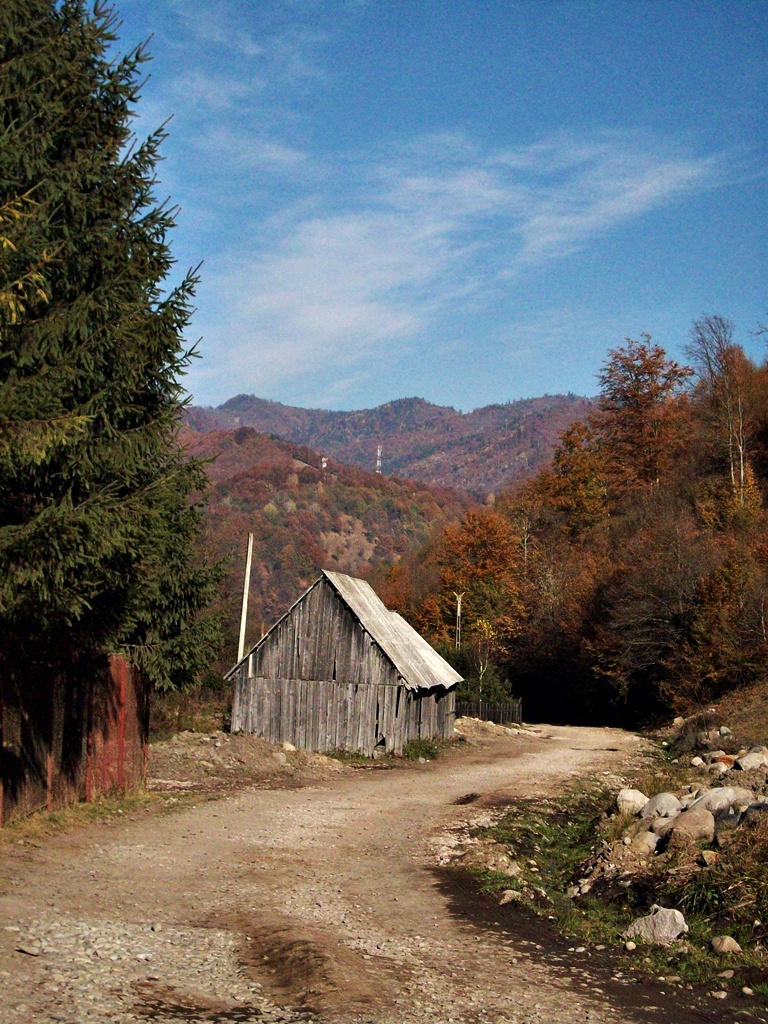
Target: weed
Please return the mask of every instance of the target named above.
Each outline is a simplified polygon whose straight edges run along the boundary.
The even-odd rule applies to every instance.
[[[421,738],[417,738],[408,742],[403,749],[403,756],[410,760],[417,760],[420,758],[427,760],[433,760],[438,757],[439,749],[439,744],[434,741]]]
[[[370,764],[371,760],[368,756],[359,751],[353,751],[342,748],[336,748],[326,753],[327,756],[346,764]]]

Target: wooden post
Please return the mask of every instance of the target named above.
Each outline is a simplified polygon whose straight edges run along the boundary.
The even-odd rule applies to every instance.
[[[242,606],[237,660],[237,664],[241,661],[244,653],[247,610],[251,569],[253,541],[253,533],[249,533],[246,562],[244,581]]]
[[[0,693],[0,757],[2,757],[4,742],[4,718],[5,702],[3,697]],[[0,828],[4,827],[4,786],[3,779],[2,768],[0,765]]]
[[[126,722],[126,688],[128,667],[124,659],[113,657],[113,664],[117,669],[117,680],[118,688],[117,695],[118,729],[117,774],[117,790],[119,795],[125,795],[125,744]]]

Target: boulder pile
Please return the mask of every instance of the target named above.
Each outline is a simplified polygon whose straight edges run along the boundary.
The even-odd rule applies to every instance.
[[[596,887],[626,889],[643,884],[642,877],[671,874],[689,876],[709,872],[718,862],[736,830],[745,823],[768,814],[768,748],[760,746],[729,755],[717,748],[693,759],[692,765],[708,775],[703,784],[688,784],[674,790],[646,794],[635,788],[624,788],[616,795],[615,818],[622,831],[614,841],[604,841],[573,879],[565,894],[572,899],[579,900]],[[684,919],[678,912],[655,906],[648,915],[635,921],[624,933],[625,939],[667,944],[686,932]],[[734,952],[735,941],[728,936],[717,938],[719,952]],[[721,777],[727,774],[734,784],[725,784]]]

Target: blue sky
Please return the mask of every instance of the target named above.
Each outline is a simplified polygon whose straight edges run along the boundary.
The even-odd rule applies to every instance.
[[[122,50],[152,35],[150,76],[142,95],[137,132],[143,135],[173,114],[157,191],[182,207],[172,245],[181,269],[204,261],[190,338],[202,337],[200,354],[186,381],[197,402],[216,405],[241,391],[295,405],[351,410],[414,394],[462,409],[550,392],[596,393],[595,376],[608,350],[645,331],[680,359],[692,318],[718,312],[736,321],[736,339],[761,360],[766,346],[750,334],[766,318],[768,4],[760,0],[238,0],[117,0]]]

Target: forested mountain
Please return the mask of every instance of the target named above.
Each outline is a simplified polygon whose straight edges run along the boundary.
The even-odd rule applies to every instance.
[[[225,621],[226,639],[217,671],[230,667],[235,657],[247,532],[254,532],[254,553],[249,611],[248,642],[258,640],[262,626],[269,626],[326,567],[360,576],[368,573],[374,564],[394,562],[405,552],[421,545],[435,529],[460,518],[474,502],[466,493],[372,473],[331,460],[324,469],[321,456],[309,448],[268,437],[247,427],[198,433],[186,426],[179,437],[188,455],[212,460],[206,465],[211,484],[207,515],[208,543],[214,554],[232,556],[231,570],[220,590],[218,605]]]
[[[464,489],[483,497],[530,475],[549,461],[559,433],[575,420],[587,414],[591,402],[576,396],[548,396],[483,407],[469,413],[431,404],[420,398],[400,399],[370,410],[343,412],[295,408],[248,395],[238,395],[217,408],[189,407],[185,414],[185,423],[199,431],[249,426],[261,432],[311,447],[319,453],[368,470],[375,470],[378,444],[383,447],[383,472],[438,485]]]
[[[454,658],[455,593],[463,593],[463,635],[456,665],[486,697],[512,690],[524,697],[527,715],[548,720],[619,721],[633,725],[659,712],[687,709],[765,675],[768,658],[768,365],[754,364],[733,340],[731,323],[717,315],[696,321],[691,336],[690,367],[678,365],[647,337],[610,352],[600,378],[602,392],[592,411],[561,434],[551,467],[499,495],[493,508],[476,508],[388,570],[378,570],[373,581],[384,599]]]

